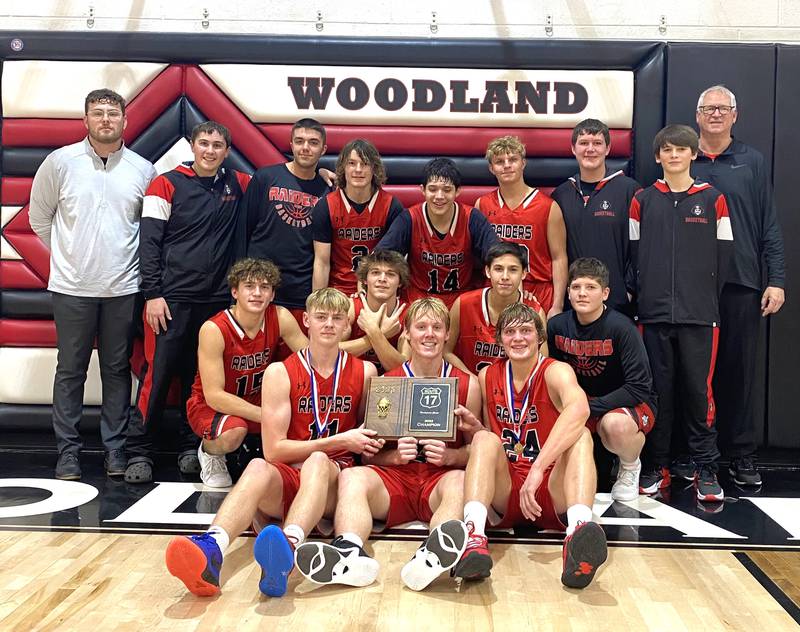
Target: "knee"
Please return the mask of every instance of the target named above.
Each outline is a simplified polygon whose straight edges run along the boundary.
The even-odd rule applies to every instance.
[[[224,432],[215,440],[211,442],[216,449],[216,453],[221,454],[227,454],[232,452],[239,448],[247,435],[247,428],[233,428]]]
[[[315,476],[327,475],[329,468],[329,459],[326,453],[319,451],[315,451],[310,454],[303,463],[301,470],[301,476]]]
[[[360,494],[366,492],[368,481],[366,473],[362,467],[351,467],[343,470],[339,473],[338,480],[338,494],[340,497],[347,494]]]
[[[458,469],[456,470],[451,470],[443,476],[441,481],[442,489],[446,494],[454,493],[459,494],[463,492],[465,474],[464,470]]]
[[[497,451],[502,448],[502,443],[498,435],[491,431],[484,430],[478,432],[474,435],[471,443],[470,452],[479,451],[482,453]]]
[[[239,480],[244,485],[269,485],[278,473],[274,466],[273,466],[261,458],[255,458],[250,461],[243,472]]]
[[[632,419],[623,414],[613,413],[607,413],[602,419],[598,427],[598,432],[605,443],[616,445],[635,435],[638,430],[635,425]]]

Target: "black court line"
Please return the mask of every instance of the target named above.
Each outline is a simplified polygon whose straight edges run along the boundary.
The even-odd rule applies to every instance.
[[[733,555],[767,591],[779,604],[795,621],[796,623],[800,624],[800,609],[784,591],[744,552],[734,552]]]

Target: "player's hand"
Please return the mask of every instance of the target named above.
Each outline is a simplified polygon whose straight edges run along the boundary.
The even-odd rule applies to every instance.
[[[337,180],[336,173],[325,168],[319,168],[318,173],[329,187],[336,188],[337,184]]]
[[[535,496],[537,491],[543,480],[543,472],[537,467],[532,466],[519,492],[520,507],[523,514],[528,520],[535,521],[542,513],[542,508],[536,501]]]
[[[768,286],[763,293],[761,301],[761,314],[763,318],[771,314],[777,313],[781,308],[785,301],[785,294],[784,289],[772,286]]]
[[[445,443],[439,440],[433,439],[424,439],[419,441],[419,444],[423,446],[423,451],[426,461],[433,465],[441,467],[447,465],[447,447]]]
[[[403,437],[397,440],[397,453],[398,465],[404,465],[416,459],[417,455],[417,440],[413,437]]]
[[[400,333],[402,327],[400,321],[400,316],[405,305],[406,304],[398,304],[398,305],[392,314],[384,315],[381,325],[381,330],[385,337],[389,339]]]
[[[481,422],[469,409],[464,406],[459,404],[454,408],[454,414],[458,416],[458,430],[470,438],[477,432],[484,429],[484,427]]]
[[[561,313],[564,309],[562,307],[558,307],[555,305],[553,305],[546,315],[547,320],[551,319],[554,316]]]
[[[357,454],[373,455],[378,453],[383,446],[385,440],[376,438],[377,434],[375,430],[360,428],[356,428],[337,435],[342,447],[348,451]]]
[[[148,325],[157,336],[161,328],[165,333],[167,330],[167,321],[172,319],[170,311],[166,301],[162,296],[158,298],[152,299],[146,301],[145,315],[145,319]]]
[[[357,320],[357,325],[368,335],[377,333],[381,328],[381,323],[384,317],[386,306],[385,302],[376,311],[372,311],[365,299]]]

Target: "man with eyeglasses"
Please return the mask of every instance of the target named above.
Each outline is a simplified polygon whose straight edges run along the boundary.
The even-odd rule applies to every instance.
[[[140,274],[138,252],[140,221],[145,191],[157,172],[151,163],[128,148],[121,139],[127,124],[125,99],[111,89],[98,89],[86,95],[84,123],[88,135],[79,142],[60,148],[47,156],[34,177],[30,198],[29,217],[31,228],[51,250],[48,288],[52,294],[53,316],[56,325],[58,356],[53,392],[53,423],[59,454],[54,477],[63,480],[78,480],[81,476],[79,457],[82,444],[79,428],[82,416],[85,383],[93,346],[96,338],[102,383],[101,434],[106,453],[105,468],[109,476],[123,475],[126,467],[125,446],[131,391],[129,359]]]
[[[722,454],[731,458],[729,472],[737,484],[759,486],[762,480],[755,466],[756,438],[752,391],[755,373],[759,318],[778,312],[784,303],[784,253],[782,237],[773,202],[769,170],[761,153],[732,136],[731,131],[738,115],[735,95],[723,85],[715,85],[702,92],[698,100],[696,119],[700,131],[698,156],[692,167],[693,176],[712,185],[725,195],[735,238],[733,259],[720,299],[721,324],[716,374],[713,381]],[[762,257],[767,265],[767,287],[762,290]]]

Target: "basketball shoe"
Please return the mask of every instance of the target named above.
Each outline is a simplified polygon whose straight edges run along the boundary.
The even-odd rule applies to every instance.
[[[298,547],[295,554],[295,561],[298,568],[304,577],[315,583],[322,584],[342,584],[359,587],[366,586],[374,582],[379,570],[379,563],[367,554],[361,546],[337,536],[330,544],[319,542],[306,542]]]
[[[468,538],[465,550],[455,567],[453,569],[453,576],[462,578],[466,580],[478,580],[490,577],[493,562],[488,549],[488,538],[484,535],[478,535],[474,533],[474,526],[471,521],[467,523],[468,533]]]
[[[294,567],[294,556],[295,546],[278,526],[270,524],[261,530],[254,543],[254,556],[262,570],[262,576],[258,586],[262,593],[271,597],[281,597],[286,593],[288,578]]]
[[[594,522],[582,522],[577,525],[574,532],[565,539],[562,552],[563,566],[561,581],[565,586],[575,588],[585,588],[592,580],[597,570],[607,559],[607,546],[605,534],[601,526]]]
[[[425,588],[442,573],[454,567],[461,558],[467,545],[468,535],[466,524],[459,520],[449,520],[432,529],[429,535],[423,543],[417,550],[411,560],[405,564],[401,571],[401,577],[406,586],[412,590],[419,591]]]
[[[207,533],[199,535],[174,537],[170,542],[166,551],[166,564],[170,573],[182,581],[190,592],[198,596],[212,596],[220,593],[219,578],[223,557],[215,540]]]

